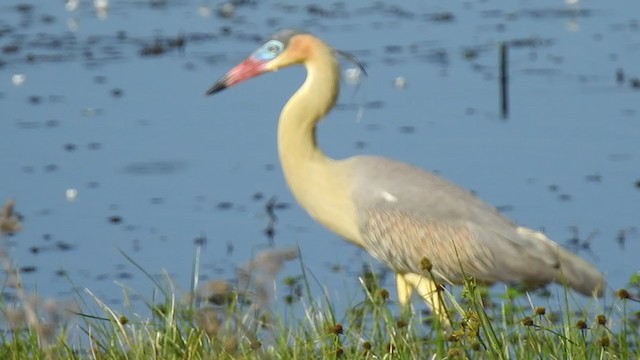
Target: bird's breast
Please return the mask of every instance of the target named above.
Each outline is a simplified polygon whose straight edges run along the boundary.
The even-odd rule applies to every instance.
[[[345,171],[341,167],[340,162],[328,159],[320,163],[307,163],[304,167],[288,168],[284,166],[285,178],[295,198],[312,218],[338,235],[356,244],[361,246],[361,238],[358,227],[356,205],[352,197],[351,185]]]

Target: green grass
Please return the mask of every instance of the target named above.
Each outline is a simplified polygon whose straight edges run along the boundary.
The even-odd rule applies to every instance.
[[[612,304],[603,311],[597,301],[580,308],[571,303],[571,293],[560,290],[547,304],[559,304],[555,310],[548,306],[532,305],[526,294],[509,288],[504,294],[495,294],[469,281],[457,298],[450,298],[454,322],[451,329],[440,329],[429,316],[410,309],[401,310],[390,299],[388,290],[379,287],[375,274],[367,272],[361,275],[362,291],[356,295],[359,301],[337,315],[328,298],[314,300],[307,289],[310,283],[304,274],[297,278],[286,278],[282,284],[288,290],[282,300],[286,310],[276,314],[254,302],[251,292],[235,289],[221,282],[211,285],[210,292],[196,292],[186,298],[172,291],[170,286],[158,283],[157,299],[147,301],[150,314],[146,319],[110,308],[89,292],[77,295],[86,301],[73,320],[52,322],[39,303],[33,309],[44,322],[35,324],[27,322],[4,333],[0,339],[0,359],[40,358],[45,359],[284,359],[429,359],[433,358],[466,359],[581,359],[590,358],[613,359],[634,359],[640,357],[637,304],[631,297],[630,290],[619,291]],[[0,309],[5,316],[21,305],[2,303]],[[416,301],[413,306],[421,309],[424,305]],[[45,332],[42,327],[57,326]]]
[[[255,260],[246,265],[235,286],[223,281],[198,282],[199,255],[194,260],[191,290],[186,294],[177,293],[167,275],[166,281],[158,281],[125,254],[122,254],[154,283],[155,290],[146,301],[149,315],[139,315],[130,308],[129,289],[124,290],[123,308],[114,310],[88,290],[78,293],[74,303],[38,299],[29,295],[20,285],[19,275],[1,245],[0,252],[6,276],[3,291],[12,283],[19,285],[12,290],[16,295],[12,302],[0,302],[0,312],[4,318],[0,340],[0,359],[307,359],[625,359],[640,359],[639,305],[640,275],[630,277],[628,288],[619,290],[606,300],[575,301],[572,292],[556,287],[555,292],[540,292],[534,297],[510,287],[498,294],[469,280],[456,295],[443,291],[453,320],[451,328],[443,328],[427,314],[421,311],[426,306],[416,300],[411,308],[400,309],[380,283],[379,277],[365,266],[359,277],[361,288],[354,291],[352,304],[337,311],[328,295],[318,298],[312,289],[318,282],[309,274],[301,261],[300,275],[281,280],[278,305],[266,289],[272,288],[275,275],[282,263],[297,257],[297,251],[274,251],[257,255]],[[4,214],[5,220],[11,218],[11,211]],[[1,240],[6,241],[7,230]]]

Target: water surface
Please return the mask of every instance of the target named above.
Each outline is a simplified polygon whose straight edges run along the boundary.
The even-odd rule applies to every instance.
[[[338,303],[354,296],[362,264],[379,265],[366,254],[314,223],[294,201],[284,182],[277,161],[275,127],[280,109],[305,76],[302,68],[279,71],[209,98],[202,94],[220,76],[258,46],[263,38],[281,27],[301,28],[315,33],[334,46],[353,53],[365,64],[369,77],[357,87],[344,83],[338,106],[319,127],[319,143],[329,155],[339,158],[362,153],[381,154],[429,169],[473,191],[520,224],[545,231],[549,237],[579,253],[605,273],[612,289],[624,286],[633,272],[638,271],[640,194],[640,79],[640,5],[635,1],[566,4],[558,1],[491,1],[431,4],[421,3],[349,2],[320,5],[309,2],[238,2],[230,14],[221,15],[221,3],[194,1],[111,1],[106,12],[98,13],[91,2],[26,2],[10,0],[0,5],[0,198],[14,198],[24,218],[24,230],[11,239],[10,253],[18,264],[31,270],[22,274],[25,286],[42,296],[73,297],[72,285],[88,288],[110,303],[121,304],[123,284],[148,297],[152,284],[119,251],[125,252],[151,274],[169,273],[181,289],[188,289],[197,246],[202,246],[202,279],[233,278],[235,268],[272,244],[277,248],[300,247],[304,263]],[[501,119],[498,102],[498,45],[504,42],[510,45],[510,117]],[[281,276],[300,275],[300,265],[292,261]],[[277,223],[265,208],[273,198]],[[399,77],[405,80],[405,87],[396,86]],[[264,231],[274,230],[273,239]]]

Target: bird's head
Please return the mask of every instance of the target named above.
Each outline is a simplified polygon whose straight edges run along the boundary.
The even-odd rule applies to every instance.
[[[267,72],[271,72],[289,66],[301,63],[307,58],[315,42],[321,41],[307,33],[297,30],[286,29],[278,32],[274,35],[248,57],[230,70],[213,85],[207,90],[206,95],[211,95],[229,87]]]

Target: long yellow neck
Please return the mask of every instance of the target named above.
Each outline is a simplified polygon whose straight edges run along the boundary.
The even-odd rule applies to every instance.
[[[317,122],[333,107],[338,92],[339,74],[338,64],[331,50],[325,47],[320,47],[304,63],[307,70],[307,78],[298,91],[292,96],[283,109],[280,117],[278,129],[278,150],[285,178],[294,196],[311,217],[330,229],[349,240],[359,243],[359,238],[350,188],[343,163],[327,157],[317,146],[315,134]]]
[[[334,58],[324,59],[311,58],[305,64],[307,71],[307,78],[303,84],[289,100],[283,109],[280,118],[278,128],[278,142],[279,154],[286,176],[288,171],[307,165],[310,161],[330,164],[332,160],[326,157],[317,146],[315,134],[316,125],[333,106],[338,93],[339,71],[337,63]]]

